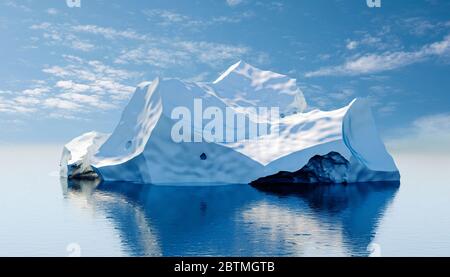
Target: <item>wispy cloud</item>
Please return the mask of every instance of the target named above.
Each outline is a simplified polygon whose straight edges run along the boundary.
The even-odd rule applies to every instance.
[[[127,64],[131,63],[138,64],[149,64],[156,67],[163,68],[167,68],[173,66],[183,66],[191,64],[206,64],[212,66],[220,65],[227,61],[239,59],[242,56],[250,53],[251,49],[245,46],[240,46],[201,41],[165,40],[160,40],[158,44],[149,43],[133,49],[123,51],[117,58],[115,62],[119,64]]]
[[[439,34],[446,31],[450,25],[450,21],[433,21],[429,19],[422,17],[407,17],[409,18],[400,19],[397,24],[402,26],[406,31],[413,35],[418,36],[423,36],[427,35],[431,33],[435,34]]]
[[[228,5],[234,7],[232,6],[236,6],[242,3],[244,1],[242,0],[226,0],[226,2]]]
[[[440,41],[425,45],[418,50],[414,51],[396,51],[392,52],[388,51],[381,53],[359,55],[347,60],[344,64],[340,65],[320,68],[319,70],[308,72],[304,76],[309,77],[328,76],[355,75],[377,73],[396,69],[428,59],[432,57],[449,55],[450,51],[450,35]]]
[[[392,99],[392,95],[399,95],[403,93],[403,90],[386,85],[376,85],[360,90],[353,83],[348,83],[327,88],[322,85],[301,82],[299,85],[308,101],[308,105],[310,109],[320,109],[325,110],[336,109],[348,104],[354,99],[360,97],[367,99],[375,113],[380,116],[389,116],[396,112],[398,108],[398,103]]]
[[[282,12],[285,8],[285,4],[281,1],[259,1],[255,3],[257,4],[255,5],[263,7],[271,11],[273,11]]]
[[[134,86],[129,86],[122,83],[123,81],[141,76],[139,73],[119,69],[106,65],[99,61],[93,60],[87,61],[77,57],[65,55],[64,58],[71,63],[66,66],[53,66],[42,69],[44,72],[59,78],[55,85],[56,88],[66,92],[77,93],[84,93],[88,92],[93,94],[104,95],[116,100],[127,99],[134,90]]]
[[[37,96],[41,95],[50,91],[50,88],[48,87],[34,87],[36,88],[26,89],[21,92],[25,95],[30,96]]]
[[[43,37],[51,44],[69,46],[74,49],[84,51],[91,51],[98,47],[107,47],[102,45],[96,46],[89,41],[97,41],[99,37],[118,43],[112,51],[117,51],[114,60],[115,64],[148,64],[160,69],[165,69],[176,66],[184,66],[196,64],[201,64],[213,67],[238,60],[253,54],[257,58],[265,53],[253,53],[252,49],[247,46],[205,41],[184,40],[178,37],[165,37],[139,33],[131,29],[122,30],[94,25],[78,25],[70,26],[66,24],[58,25],[45,22],[32,25],[30,29],[43,31]],[[183,21],[190,20],[183,16],[174,14],[164,15],[168,20],[175,21]],[[238,21],[240,17],[215,17],[211,21]],[[127,46],[130,39],[133,40],[133,47]],[[91,40],[79,35],[92,35]],[[251,13],[242,15],[243,16],[251,16]],[[158,10],[158,15],[162,12]]]
[[[98,95],[91,95],[79,93],[74,92],[69,90],[68,92],[59,95],[59,99],[64,100],[68,100],[73,103],[76,104],[82,104],[91,106],[100,109],[112,109],[117,107],[116,105],[102,99],[102,96]]]
[[[43,101],[44,106],[50,108],[58,109],[63,110],[67,110],[72,111],[81,110],[82,106],[72,101],[67,100],[57,97],[51,97],[53,98],[48,98]]]
[[[195,18],[189,15],[181,14],[171,10],[157,9],[148,9],[143,11],[144,15],[146,15],[148,21],[163,27],[171,27],[173,26],[178,28],[181,27],[190,28],[197,31],[200,29],[209,27],[217,24],[221,24],[230,23],[230,24],[237,23],[250,18],[254,16],[254,13],[250,11],[246,11],[238,13],[234,13],[230,15],[218,15],[207,18]]]
[[[69,90],[73,92],[79,93],[80,92],[84,92],[88,91],[91,87],[88,85],[82,84],[78,84],[76,83],[71,80],[61,80],[56,83],[55,87],[58,88],[65,90]]]
[[[375,32],[363,31],[358,30],[354,32],[354,37],[350,39],[346,39],[345,43],[346,42],[345,46],[347,50],[352,50],[364,48],[365,49],[375,49],[379,51],[389,50],[394,51],[397,49],[401,49],[401,44],[399,41],[398,36],[392,33],[392,28],[388,25],[377,28]]]
[[[5,6],[14,8],[19,9],[25,12],[30,12],[33,10],[27,6],[23,4],[17,3],[17,1],[7,1],[3,3]]]
[[[246,11],[241,13],[231,15],[223,16],[216,16],[211,19],[211,22],[214,23],[239,23],[246,19],[248,19],[253,17],[256,15],[252,12],[250,11]]]
[[[53,8],[50,8],[46,10],[46,13],[50,15],[55,15],[59,14],[59,11],[57,9]]]
[[[66,25],[56,25],[46,22],[38,24],[33,24],[30,28],[33,30],[38,30],[42,31],[42,36],[46,43],[52,45],[62,45],[74,49],[86,52],[93,50],[96,46],[94,44],[85,39],[82,39],[74,34],[74,33],[69,31],[70,27]]]
[[[450,152],[450,113],[438,113],[420,117],[413,121],[409,126],[402,128],[396,130],[387,141],[387,145],[392,149],[398,151],[419,152],[436,152],[442,155],[448,155]]]
[[[202,26],[205,23],[201,20],[197,20],[189,16],[178,13],[170,10],[158,9],[147,9],[142,12],[147,16],[147,20],[159,24],[157,25],[168,26],[174,24],[182,25],[192,27]]]
[[[356,92],[352,87],[348,86],[339,87],[330,89],[327,89],[320,85],[309,83],[300,83],[299,86],[307,99],[308,99],[308,105],[309,109],[320,109],[329,110],[335,108],[339,108],[350,103],[351,100],[357,97]]]
[[[86,52],[93,50],[95,48],[94,44],[92,44],[88,42],[81,41],[76,39],[72,39],[71,44],[71,48],[79,50]]]
[[[43,72],[50,76],[49,81],[33,81],[34,86],[18,91],[0,91],[0,112],[8,114],[33,114],[37,113],[44,117],[53,116],[59,113],[61,118],[72,119],[77,119],[76,115],[82,111],[84,115],[92,111],[114,109],[124,100],[128,98],[134,90],[134,86],[126,84],[129,80],[133,80],[141,75],[138,73],[116,68],[95,60],[85,60],[76,56],[64,55],[63,58],[66,64],[62,66],[50,66],[43,68]]]
[[[356,49],[359,43],[357,41],[351,40],[352,41],[348,41],[346,47],[349,51],[350,50]]]
[[[39,110],[39,105],[41,104],[41,100],[43,96],[51,91],[51,88],[42,83],[35,87],[23,90],[18,92],[7,90],[0,90],[0,113],[15,114],[28,114],[33,113]]]
[[[23,98],[15,98],[11,99],[11,97],[5,97],[1,95],[0,96],[0,113],[13,114],[18,114],[16,113],[23,114],[31,113],[37,110],[33,107],[34,103],[30,103],[28,98],[28,102],[22,102]]]
[[[422,117],[416,119],[413,123],[413,127],[417,130],[423,135],[429,135],[434,136],[434,135],[443,131],[446,133],[450,134],[450,114],[446,113],[439,114],[435,114]]]
[[[198,79],[203,79],[206,75],[198,75],[206,70],[204,66],[217,68],[248,56],[265,57],[263,53],[256,53],[246,45],[236,45],[217,42],[191,40],[180,37],[164,36],[146,33],[141,33],[133,29],[120,29],[90,24],[75,24],[43,22],[31,25],[30,29],[40,33],[44,44],[48,46],[69,47],[83,52],[94,51],[92,55],[106,49],[110,55],[102,60],[92,60],[72,55],[63,55],[63,62],[47,65],[42,68],[42,72],[48,75],[47,84],[36,84],[16,93],[19,96],[31,97],[29,101],[19,98],[13,100],[11,96],[2,98],[2,110],[7,110],[12,113],[23,112],[39,112],[48,111],[44,116],[49,116],[48,110],[52,110],[56,113],[60,113],[66,118],[74,117],[81,111],[85,113],[96,110],[104,110],[113,109],[130,97],[142,75],[133,71],[126,70],[120,67],[139,65],[151,65],[147,71],[154,72],[169,71],[174,68],[198,68],[198,71],[193,70],[190,74]],[[152,10],[152,14],[169,23],[186,24],[203,24],[190,17],[172,12],[160,10]],[[219,23],[237,22],[243,18],[252,16],[252,14],[243,13],[225,17],[211,17],[212,24]],[[15,105],[16,109],[9,108]],[[190,76],[178,76],[182,78]]]
[[[71,31],[72,30],[76,32],[92,34],[96,35],[100,35],[108,39],[126,39],[141,40],[145,40],[149,38],[144,35],[139,34],[135,31],[130,29],[126,30],[117,30],[113,28],[103,27],[95,25],[76,25],[71,27]]]

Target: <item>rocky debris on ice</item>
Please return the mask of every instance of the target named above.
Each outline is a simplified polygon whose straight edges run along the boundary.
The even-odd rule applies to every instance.
[[[364,173],[368,175],[373,174],[368,170],[364,171],[364,170],[352,168],[352,164],[339,153],[333,151],[325,155],[317,155],[311,158],[305,166],[296,172],[290,172],[282,171],[270,176],[262,177],[250,183],[255,186],[275,184],[343,184],[351,182],[358,182],[358,178],[352,177],[355,172]],[[384,177],[383,180],[392,181],[396,181],[400,179],[400,176],[398,172],[393,172],[391,173],[384,173]]]
[[[347,182],[347,174],[349,170],[349,162],[337,152],[331,152],[323,156],[319,155],[313,156],[304,167],[295,172],[290,172],[282,171],[271,176],[262,177],[250,183],[253,185],[272,183],[282,184],[289,183],[300,183],[304,184],[315,183],[320,183],[324,184],[329,183],[334,183],[338,184]]]

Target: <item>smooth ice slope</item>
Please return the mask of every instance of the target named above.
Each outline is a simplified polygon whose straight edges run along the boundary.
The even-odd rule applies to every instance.
[[[339,153],[349,164],[348,169],[335,179],[341,182],[396,181],[400,178],[397,167],[378,136],[368,103],[362,99],[355,99],[348,106],[332,111],[316,110],[305,112],[306,102],[294,79],[273,72],[260,70],[243,62],[239,62],[229,68],[213,83],[184,82],[177,79],[159,79],[139,85],[123,113],[120,121],[113,133],[107,138],[91,133],[75,139],[65,146],[62,161],[62,174],[67,167],[67,176],[83,177],[83,170],[89,177],[94,172],[105,181],[123,181],[159,184],[194,184],[248,183],[262,177],[274,175],[281,171],[296,172],[306,165],[311,158],[317,155],[325,156],[331,152]],[[223,111],[228,107],[238,114],[243,113],[246,118],[258,126],[268,124],[270,132],[253,137],[239,138],[232,142],[186,142],[176,143],[171,136],[172,128],[177,121],[170,118],[175,107],[184,106],[194,114],[194,99],[202,99],[203,110],[209,107],[216,107]],[[279,107],[282,118],[275,120],[271,118],[256,118],[244,112],[245,108],[270,107]],[[197,138],[201,135],[202,129],[193,129],[192,137]],[[224,126],[224,130],[229,130],[233,126]],[[321,172],[330,171],[324,168]],[[203,128],[207,122],[202,122]]]

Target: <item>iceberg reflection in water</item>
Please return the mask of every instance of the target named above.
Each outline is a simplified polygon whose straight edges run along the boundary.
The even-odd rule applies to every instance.
[[[85,181],[80,181],[63,184],[68,200],[85,197],[89,205],[104,214],[120,232],[123,245],[129,255],[138,256],[207,256],[211,255],[226,256],[366,256],[370,254],[368,248],[376,232],[377,226],[387,208],[397,193],[399,186],[399,182],[338,185],[301,185],[280,187],[275,185],[263,188],[255,188],[248,185],[200,186],[187,187],[146,185],[125,183],[100,183]]]

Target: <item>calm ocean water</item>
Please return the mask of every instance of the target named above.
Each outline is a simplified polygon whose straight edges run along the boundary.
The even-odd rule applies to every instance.
[[[450,157],[443,154],[393,153],[403,178],[400,185],[381,183],[371,184],[320,186],[302,186],[295,190],[261,190],[245,185],[212,186],[206,187],[169,187],[120,183],[105,183],[99,185],[87,182],[72,184],[70,188],[58,177],[58,164],[62,147],[57,145],[19,146],[0,146],[1,179],[0,184],[0,256],[11,256],[217,256],[450,256]]]

